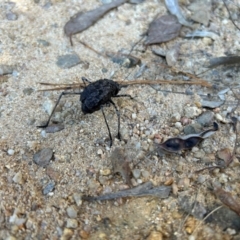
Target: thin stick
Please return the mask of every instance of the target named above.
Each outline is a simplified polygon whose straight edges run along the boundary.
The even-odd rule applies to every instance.
[[[197,79],[199,80],[197,81],[178,81],[160,80],[142,80],[124,81],[115,81],[119,84],[127,87],[127,86],[140,84],[147,85],[157,85],[161,84],[180,85],[186,85],[184,84],[193,85],[198,85],[206,87],[211,87],[211,84],[206,81]],[[76,88],[84,88],[86,84],[82,83],[64,84],[56,84],[50,83],[40,82],[41,85],[50,86],[59,86],[59,87],[47,89],[42,89],[38,91],[45,91],[64,90],[68,90]]]

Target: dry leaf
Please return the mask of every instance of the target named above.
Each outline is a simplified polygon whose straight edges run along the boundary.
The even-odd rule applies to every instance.
[[[218,197],[220,201],[228,207],[235,212],[240,216],[240,199],[235,196],[234,196],[229,192],[226,191],[218,187],[217,186],[214,190],[214,194]]]
[[[178,36],[181,28],[181,24],[178,21],[176,17],[169,15],[165,15],[161,17],[157,19],[156,19],[150,24],[147,35],[148,35],[146,40],[145,43],[147,45],[158,43],[166,42],[175,38]]]

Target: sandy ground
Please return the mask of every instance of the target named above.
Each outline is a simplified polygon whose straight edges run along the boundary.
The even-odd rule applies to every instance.
[[[239,197],[239,147],[232,165],[221,171],[193,173],[197,170],[217,162],[216,153],[223,148],[233,149],[236,136],[230,124],[219,121],[220,129],[216,134],[184,155],[169,154],[159,156],[155,148],[156,136],[161,140],[183,134],[183,126],[178,124],[186,114],[186,109],[198,108],[197,114],[187,117],[194,123],[196,117],[206,109],[201,108],[199,93],[215,93],[227,87],[233,87],[238,95],[239,67],[224,67],[211,70],[200,77],[216,86],[210,89],[198,86],[177,86],[173,85],[157,86],[157,90],[150,86],[137,85],[122,89],[121,93],[130,94],[136,98],[132,101],[124,98],[114,100],[119,108],[121,115],[121,130],[123,141],[114,140],[113,148],[109,148],[108,134],[101,111],[88,115],[82,115],[79,96],[70,96],[63,98],[57,111],[62,119],[65,129],[55,133],[48,133],[36,127],[48,119],[48,112],[57,100],[60,91],[40,92],[39,82],[60,83],[80,82],[82,75],[93,81],[103,78],[129,81],[134,79],[134,74],[139,72],[140,65],[130,69],[122,67],[86,48],[79,41],[83,41],[100,52],[128,52],[146,30],[157,13],[166,14],[166,9],[163,2],[150,0],[138,5],[124,4],[117,9],[112,11],[90,28],[73,37],[74,47],[70,46],[69,39],[63,34],[63,26],[76,12],[89,10],[101,4],[95,0],[82,1],[70,0],[37,1],[17,0],[13,2],[0,2],[0,64],[13,66],[14,72],[0,77],[0,235],[0,239],[160,239],[240,239],[240,218],[227,208],[212,220],[206,221],[191,214],[183,207],[184,203],[198,201],[206,210],[205,215],[222,204],[212,192],[210,187],[212,182],[217,182],[226,190]],[[175,67],[185,72],[196,74],[203,71],[209,57],[218,57],[227,54],[240,54],[240,31],[234,27],[222,2],[213,1],[209,29],[218,33],[219,37],[214,41],[209,38],[188,39],[180,37],[170,42],[158,45],[167,50],[179,46],[180,51]],[[110,156],[115,147],[122,147],[126,151],[132,170],[139,170],[140,174],[132,177],[131,181],[134,186],[151,180],[155,186],[173,182],[173,191],[167,199],[160,199],[152,197],[117,199],[112,201],[90,203],[81,200],[82,195],[98,195],[104,193],[117,191],[127,187],[120,175],[113,175]],[[140,79],[153,79],[182,80],[183,76],[177,75],[160,65],[166,61],[162,58],[153,54],[149,48],[144,52],[140,43],[132,54],[140,58],[147,68]],[[51,148],[54,152],[54,157],[46,168],[33,163],[33,155],[43,148]],[[56,63],[59,56],[75,53],[82,59],[80,64],[68,69],[59,68]],[[106,109],[106,114],[113,136],[117,134],[117,118],[113,107]],[[215,118],[219,120],[218,112],[224,119],[232,104],[225,104],[219,108],[212,111]],[[236,1],[232,1],[230,6],[234,19],[239,19],[239,8]],[[226,95],[227,101],[236,101],[233,91],[229,91]],[[190,14],[188,8],[190,1],[181,1],[185,13]],[[189,89],[197,94],[191,96],[174,92],[184,92]],[[8,19],[7,13],[15,14],[19,17],[13,21]],[[46,195],[42,192],[49,184],[54,186]],[[159,91],[159,89],[173,92],[169,94]],[[234,113],[237,118],[240,112],[237,108]],[[180,119],[174,119],[177,115],[181,115]]]

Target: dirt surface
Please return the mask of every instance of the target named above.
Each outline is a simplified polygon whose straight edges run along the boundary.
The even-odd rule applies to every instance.
[[[141,64],[129,69],[117,64],[82,45],[81,40],[101,53],[122,51],[126,55],[148,29],[149,23],[158,15],[168,14],[163,1],[149,0],[137,5],[126,3],[106,15],[93,26],[81,33],[73,36],[73,47],[63,32],[64,25],[75,13],[92,9],[103,3],[95,0],[82,1],[40,0],[18,0],[9,2],[5,1],[0,3],[0,67],[8,65],[10,74],[0,75],[0,239],[190,239],[240,239],[240,217],[226,206],[216,209],[223,204],[213,193],[213,186],[217,186],[240,198],[239,164],[240,148],[236,147],[236,152],[230,165],[222,169],[207,170],[196,173],[199,169],[219,164],[219,150],[232,154],[237,136],[230,122],[229,113],[239,119],[240,112],[239,108],[235,108],[239,94],[239,66],[227,66],[211,69],[200,77],[214,86],[210,88],[186,85],[181,86],[175,85],[149,86],[139,85],[123,88],[120,94],[131,94],[135,99],[119,98],[113,100],[120,110],[122,142],[114,138],[113,148],[109,148],[109,139],[107,129],[101,111],[86,115],[82,114],[78,95],[63,97],[53,118],[59,121],[66,127],[61,132],[49,133],[36,127],[46,121],[60,93],[59,91],[37,91],[42,88],[38,82],[61,83],[81,82],[83,76],[93,81],[103,78],[130,81],[136,79],[136,74],[140,75],[139,79],[157,80],[162,79],[175,81],[188,79],[184,76],[164,66],[166,62],[165,58],[153,54],[150,47],[145,50],[142,43],[137,44],[132,54],[141,59],[141,63],[146,65],[145,71],[141,72]],[[240,46],[240,32],[229,19],[229,14],[222,1],[203,1],[205,6],[209,6],[209,22],[205,27],[196,22],[193,28],[204,29],[218,34],[214,40],[210,38],[179,38],[152,47],[160,47],[166,52],[177,49],[177,58],[171,61],[176,69],[196,75],[207,70],[206,66],[210,58],[234,54],[239,56]],[[205,120],[206,124],[199,131],[209,128],[215,120],[219,125],[219,131],[191,150],[178,154],[164,154],[158,151],[157,144],[171,137],[185,134],[187,124],[196,128],[197,117],[208,109],[201,107],[201,96],[208,93],[215,97],[220,90],[231,88],[225,95],[226,102],[218,108],[208,110],[212,115]],[[172,185],[172,191],[167,199],[162,199],[149,196],[140,198],[132,197],[100,202],[86,202],[81,199],[82,195],[99,195],[105,193],[115,192],[128,187],[121,176],[113,173],[110,157],[112,152],[117,146],[124,150],[132,171],[131,184],[135,186],[151,180],[155,186]],[[68,54],[77,54],[81,62],[73,67],[64,69],[56,65],[59,57]],[[33,157],[38,151],[47,148],[52,149],[54,154],[49,163],[43,167],[33,161]],[[104,109],[113,137],[117,135],[117,118],[113,106]],[[227,1],[232,17],[240,28],[239,5],[238,1]],[[189,7],[198,1],[179,1],[184,14],[190,18],[192,12]],[[215,209],[215,213],[206,216]]]

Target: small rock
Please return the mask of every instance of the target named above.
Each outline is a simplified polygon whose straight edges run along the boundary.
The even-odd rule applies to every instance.
[[[137,118],[136,113],[133,113],[132,115],[132,119],[136,119]]]
[[[65,228],[63,232],[63,234],[60,239],[61,240],[67,240],[71,239],[74,233],[71,229],[67,228]]]
[[[83,230],[81,230],[80,233],[79,233],[81,238],[86,239],[89,237],[89,233],[87,231]]]
[[[40,150],[40,151],[35,154],[34,153],[33,159],[34,163],[42,167],[46,167],[49,163],[53,155],[53,150],[49,148],[47,148]]]
[[[34,91],[34,89],[32,88],[25,88],[23,91],[24,95],[31,95]]]
[[[43,108],[46,113],[48,113],[49,116],[52,112],[56,104],[55,102],[51,100],[48,100],[43,103]]]
[[[178,198],[178,202],[180,207],[186,212],[193,215],[195,217],[199,219],[203,219],[205,215],[207,212],[206,208],[204,207],[202,203],[199,202],[194,199],[191,199],[185,192],[184,194],[180,194]],[[194,205],[194,209],[193,207]]]
[[[50,43],[47,41],[43,39],[38,39],[37,42],[41,45],[45,47],[50,46]]]
[[[193,11],[192,17],[190,18],[196,22],[204,24],[206,26],[208,25],[210,18],[210,14],[209,10],[210,8],[209,4],[204,4],[201,2],[195,2],[197,3],[192,3],[189,7],[189,9]]]
[[[114,52],[114,54],[110,52],[107,52],[107,56],[109,56],[112,61],[113,62],[118,64],[126,68],[131,68],[136,66],[137,65],[141,63],[141,61],[140,59],[133,56],[129,54],[116,53],[116,55]]]
[[[102,149],[98,149],[97,152],[98,155],[102,155],[103,153]]]
[[[59,56],[56,63],[58,67],[63,68],[61,69],[65,69],[73,67],[81,63],[81,60],[77,54],[67,54],[65,55]]]
[[[204,175],[199,175],[197,180],[199,184],[200,183],[201,184],[205,182],[206,178]]]
[[[138,169],[134,169],[133,171],[132,169],[132,173],[135,179],[138,179],[140,177],[141,173],[142,172]]]
[[[17,14],[10,11],[10,13],[9,11],[6,15],[7,20],[14,21],[16,21],[18,19],[18,15]]]
[[[14,70],[15,66],[9,65],[0,64],[0,77],[2,75],[11,74],[12,74],[12,73]]]
[[[11,217],[10,215],[9,222],[15,225],[20,226],[25,223],[27,219],[25,218],[20,217],[26,215],[21,213],[23,212],[18,211],[20,210],[16,208],[14,211],[13,215]]]
[[[178,193],[178,187],[176,183],[173,183],[172,186],[172,191],[174,195],[177,195]]]
[[[223,117],[221,117],[223,116],[218,113],[216,113],[215,116],[215,118],[219,121],[223,123],[227,123],[230,121],[228,120]]]
[[[202,128],[202,126],[200,124],[196,123],[192,124],[190,124],[184,127],[184,134],[188,135],[189,134],[195,134],[201,132]]]
[[[109,169],[102,169],[104,170],[100,170],[100,174],[103,176],[107,176],[111,174],[111,170]]]
[[[212,122],[214,117],[214,113],[210,111],[207,111],[201,114],[201,115],[197,117],[196,121],[203,126],[207,126],[207,127],[212,125]]]
[[[14,155],[15,151],[12,149],[8,149],[7,153],[9,153],[7,154],[11,156]]]
[[[187,108],[186,106],[184,110],[185,112],[185,116],[189,118],[193,118],[201,114],[202,110],[194,106],[191,107],[187,106]]]
[[[46,195],[53,191],[55,188],[55,182],[51,181],[53,182],[49,182],[43,189],[43,194]]]
[[[210,37],[204,37],[202,40],[205,45],[212,45],[213,41]]]
[[[15,183],[22,184],[23,182],[22,173],[20,172],[18,172],[18,174],[17,172],[13,178],[13,180]]]
[[[32,118],[31,118],[27,120],[27,124],[30,126],[34,124],[36,121],[36,119]]]
[[[176,122],[175,125],[176,128],[181,129],[182,129],[182,125],[181,122]]]
[[[150,173],[148,171],[144,170],[143,172],[142,170],[142,175],[144,178],[148,178],[150,175]]]
[[[181,118],[181,114],[177,112],[175,113],[171,116],[171,122],[176,123],[174,122],[179,122]]]
[[[67,211],[67,213],[68,217],[73,218],[77,218],[77,210],[75,206],[73,205],[72,205],[68,207],[66,211]]]
[[[163,236],[161,232],[154,231],[153,230],[147,238],[147,240],[162,240],[163,238]]]
[[[77,193],[74,193],[73,196],[74,200],[78,207],[82,205],[82,198],[81,194]]]
[[[166,61],[168,65],[169,66],[173,66],[171,67],[175,66],[178,59],[179,53],[179,47],[173,47],[173,48],[167,51],[166,56]]]
[[[49,166],[48,166],[46,170],[46,173],[53,181],[58,182],[59,178],[60,178],[60,174],[55,170],[54,169],[53,167]]]
[[[226,231],[229,235],[236,235],[236,233],[237,233],[235,229],[227,228]]]
[[[201,100],[202,107],[214,108],[221,107],[219,106],[223,105],[224,101],[213,101]]]
[[[201,151],[198,151],[194,153],[194,157],[199,159],[203,159],[205,155],[205,152],[203,150],[199,150]]]
[[[75,219],[67,219],[66,227],[72,229],[74,229],[78,227],[78,221]]]
[[[219,180],[220,183],[227,183],[228,181],[228,176],[226,174],[222,173],[221,174],[218,180]]]

